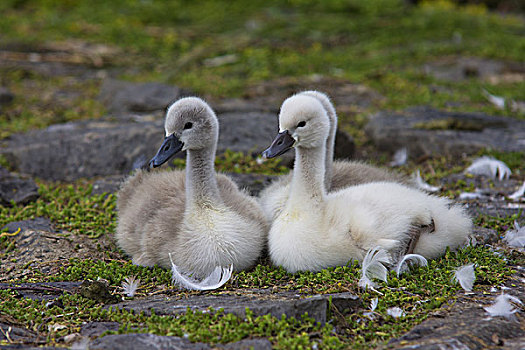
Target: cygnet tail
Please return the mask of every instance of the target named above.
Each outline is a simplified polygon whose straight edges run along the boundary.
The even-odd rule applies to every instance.
[[[417,243],[415,246],[413,253],[421,255],[428,259],[436,258],[444,254],[447,247],[452,250],[456,250],[466,244],[469,236],[472,232],[472,221],[461,206],[449,204],[450,205],[437,205],[432,208],[432,216],[434,223],[434,230],[428,230],[420,235]]]

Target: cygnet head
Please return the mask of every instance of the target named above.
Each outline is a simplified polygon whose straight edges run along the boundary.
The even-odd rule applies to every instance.
[[[322,104],[314,97],[303,94],[299,94],[290,97],[283,102],[279,117],[279,133],[268,149],[263,152],[263,156],[270,158],[278,156],[282,154],[293,147],[304,148],[315,148],[324,146],[328,136],[330,128],[329,120],[326,112]]]
[[[193,97],[187,97],[177,101],[170,106],[167,111],[165,123],[165,130],[166,136],[156,155],[150,162],[150,167],[158,167],[164,163],[181,150],[199,150],[207,148],[213,149],[216,145],[218,137],[219,127],[217,118],[215,114],[208,104],[199,98]]]

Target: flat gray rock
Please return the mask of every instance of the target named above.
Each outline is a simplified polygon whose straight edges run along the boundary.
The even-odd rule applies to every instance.
[[[21,176],[17,174],[11,173],[0,166],[0,205],[6,206],[10,206],[12,202],[19,204],[24,205],[35,200],[39,197],[38,188],[33,179]]]
[[[181,97],[181,91],[178,87],[155,82],[145,83],[136,83],[112,79],[105,79],[100,90],[99,98],[106,106],[111,113],[118,114],[123,114],[131,112],[149,112],[165,110],[167,106],[176,100]]]
[[[227,344],[218,344],[213,347],[204,343],[193,343],[186,339],[172,336],[162,336],[151,334],[138,333],[136,334],[128,334],[108,335],[93,341],[89,343],[89,349],[110,349],[117,350],[121,349],[126,350],[130,349],[145,350],[169,349],[194,350],[220,349],[237,350],[268,350],[272,349],[271,341],[263,338],[253,339],[245,339],[240,341]]]
[[[170,349],[193,350],[203,350],[212,349],[209,345],[202,343],[193,343],[188,340],[179,337],[167,336],[162,336],[151,334],[142,334],[126,334],[108,335],[97,339],[89,343],[89,349],[94,350],[127,350],[131,349],[142,350],[159,350]]]
[[[7,233],[15,233],[19,228],[22,232],[28,230],[38,230],[51,232],[55,231],[54,227],[49,219],[44,217],[37,217],[33,219],[11,222],[9,223],[3,228],[7,228]]]
[[[154,311],[156,315],[175,315],[183,313],[188,309],[204,311],[212,308],[216,310],[223,309],[225,313],[230,313],[240,317],[245,317],[247,307],[257,316],[270,314],[278,318],[284,315],[298,319],[305,314],[322,323],[326,322],[330,304],[342,313],[346,313],[357,309],[362,303],[357,296],[347,293],[306,296],[290,293],[269,294],[268,292],[254,293],[247,292],[240,295],[193,295],[182,297],[153,296],[144,299],[127,301],[107,306],[120,308],[137,312],[143,312],[148,316]]]
[[[370,118],[365,130],[374,143],[380,150],[393,152],[406,146],[410,158],[434,154],[448,154],[456,156],[464,154],[474,154],[482,149],[489,148],[504,152],[525,150],[525,121],[504,117],[499,117],[478,113],[469,113],[449,112],[423,107],[408,109],[400,113],[388,112],[380,112]]]
[[[12,166],[20,172],[37,176],[44,179],[58,181],[71,181],[79,178],[121,174],[125,174],[132,170],[133,166],[138,159],[147,159],[155,154],[163,139],[162,121],[155,122],[135,123],[121,123],[98,121],[86,121],[74,122],[52,126],[46,129],[33,131],[23,134],[12,135],[7,141],[7,146],[0,151]]]
[[[466,79],[477,78],[484,80],[503,79],[505,74],[525,74],[525,64],[517,62],[510,62],[474,57],[445,57],[435,61],[426,63],[423,67],[423,71],[427,74],[441,80],[452,81],[461,81]]]

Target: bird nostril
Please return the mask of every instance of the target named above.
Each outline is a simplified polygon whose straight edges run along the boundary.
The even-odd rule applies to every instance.
[[[282,139],[281,141],[280,139],[277,144],[280,145],[283,143]]]

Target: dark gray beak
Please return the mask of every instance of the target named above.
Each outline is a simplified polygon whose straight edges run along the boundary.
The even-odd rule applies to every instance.
[[[150,168],[155,168],[160,166],[170,159],[170,158],[181,150],[184,144],[176,137],[173,134],[165,138],[156,155],[150,160],[149,165]]]
[[[279,156],[283,154],[287,151],[292,148],[295,142],[294,138],[289,134],[288,130],[285,130],[277,135],[268,149],[265,150],[262,154],[264,158],[273,158]]]

